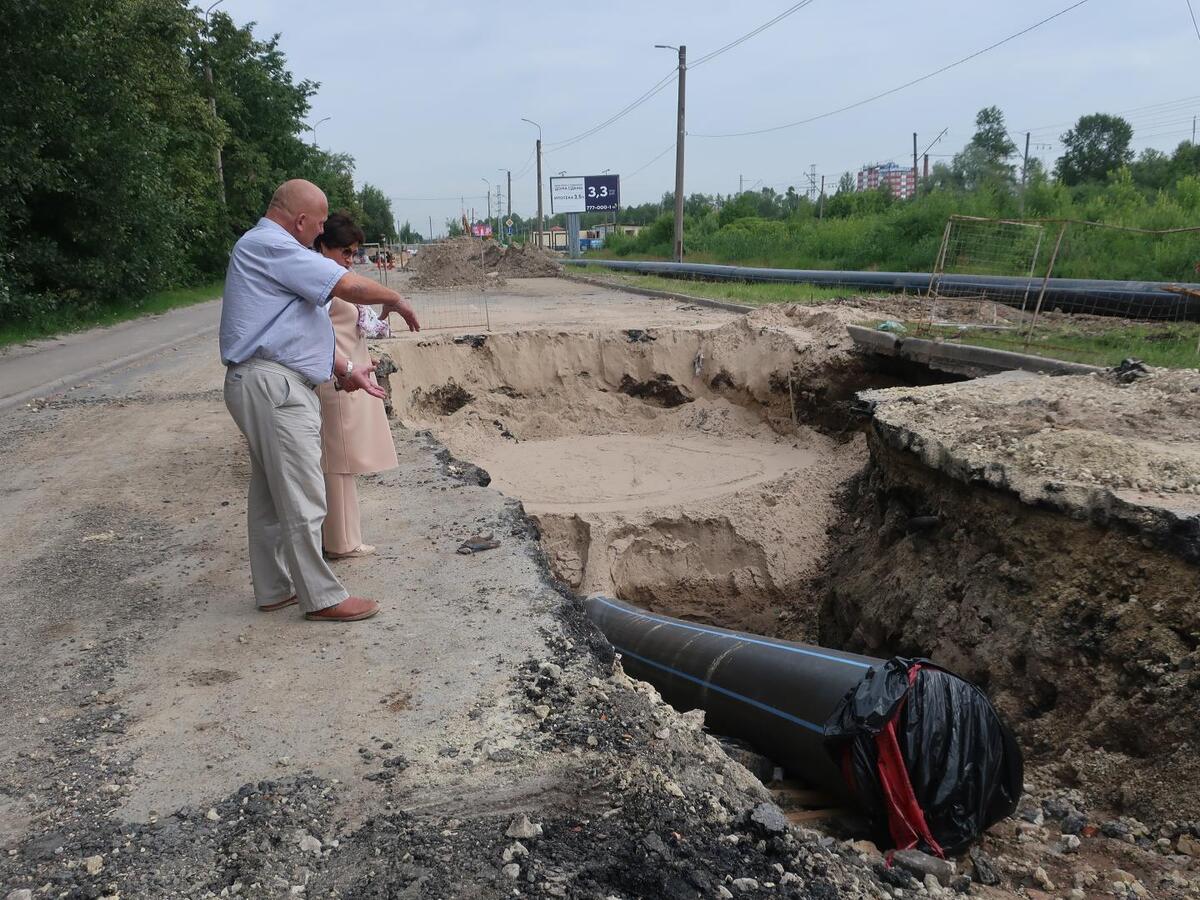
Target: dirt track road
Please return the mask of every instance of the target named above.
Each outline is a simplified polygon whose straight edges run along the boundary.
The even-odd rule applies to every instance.
[[[638,867],[624,855],[661,816],[684,816],[679,785],[709,797],[711,822],[691,826],[696,843],[755,797],[756,783],[689,728],[676,726],[670,740],[653,742],[649,733],[679,718],[619,680],[598,688],[611,672],[578,642],[595,641],[548,582],[520,504],[448,474],[429,437],[396,428],[400,468],[363,481],[365,530],[381,552],[374,558],[337,564],[353,591],[381,599],[384,613],[369,623],[346,627],[305,623],[294,609],[264,615],[252,609],[244,547],[246,454],[220,397],[222,373],[212,337],[206,335],[47,401],[12,409],[0,420],[0,462],[7,474],[0,500],[3,540],[0,708],[0,895],[24,887],[46,896],[205,896],[235,885],[247,896],[285,896],[313,880],[337,896],[371,896],[364,883],[377,884],[383,896],[512,896],[501,872],[505,825],[517,809],[546,818],[545,856],[588,861],[600,836],[550,822],[588,804],[622,805],[611,794],[640,784],[639,812],[611,820],[611,866],[654,894],[672,866]],[[567,327],[591,317],[623,328],[724,316],[547,280],[508,306],[527,310],[527,323]],[[369,828],[392,815],[387,841],[409,833],[382,882],[365,861],[387,843]],[[496,531],[501,548],[475,557],[455,554],[459,541],[477,531]],[[554,873],[524,861],[521,877],[529,888]],[[560,321],[538,302],[559,284]],[[596,896],[606,896],[617,875],[592,875]],[[720,789],[707,782],[704,760],[727,775]],[[433,832],[413,824],[413,810],[436,818]],[[770,874],[770,854],[756,854],[752,867]],[[425,858],[407,852],[423,841],[436,845]]]

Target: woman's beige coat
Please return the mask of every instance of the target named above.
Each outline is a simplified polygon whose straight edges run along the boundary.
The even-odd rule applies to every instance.
[[[335,390],[335,381],[331,380],[318,386],[322,417],[323,471],[330,474],[362,474],[382,471],[396,467],[398,463],[393,440],[382,400],[370,396],[364,391],[347,392]],[[366,340],[357,329],[357,306],[335,297],[330,302],[330,312],[338,352],[351,360],[356,367],[370,365],[370,358]]]

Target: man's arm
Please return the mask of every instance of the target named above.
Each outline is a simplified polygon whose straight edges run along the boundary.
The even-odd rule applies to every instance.
[[[406,322],[410,331],[420,331],[420,325],[410,304],[399,294],[373,280],[348,271],[335,285],[331,294],[356,305],[366,305],[383,304],[385,317],[392,312],[399,314]]]

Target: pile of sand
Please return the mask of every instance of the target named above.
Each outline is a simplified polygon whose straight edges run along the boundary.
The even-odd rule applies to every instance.
[[[506,248],[490,240],[481,241],[464,236],[424,246],[413,259],[412,268],[415,273],[411,283],[414,288],[429,289],[481,286],[486,283],[502,282],[506,278],[552,277],[558,275],[561,267],[552,255],[531,245],[511,245]]]

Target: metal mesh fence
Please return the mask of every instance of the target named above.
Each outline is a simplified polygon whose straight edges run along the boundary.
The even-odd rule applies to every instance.
[[[1193,284],[1200,256],[1200,228],[1155,231],[1079,221],[1014,222],[954,217],[948,221],[927,297],[928,307],[917,330],[941,338],[1078,361],[1113,364],[1125,357],[1147,358],[1163,364],[1193,366],[1200,363],[1200,286]],[[955,325],[939,321],[939,304],[946,305],[952,297],[957,312]],[[975,314],[964,314],[964,301],[977,303]]]
[[[490,330],[490,313],[487,294],[480,288],[466,288],[438,290],[424,290],[416,294],[402,289],[404,274],[399,270],[398,261],[394,268],[389,269],[386,264],[371,264],[369,271],[364,269],[362,274],[367,274],[385,285],[401,291],[412,304],[423,331],[479,328]],[[405,260],[407,270],[407,254]]]
[[[490,314],[487,295],[479,289],[465,289],[461,290],[427,291],[415,294],[405,294],[413,306],[423,331],[450,329],[480,328],[490,330]]]

